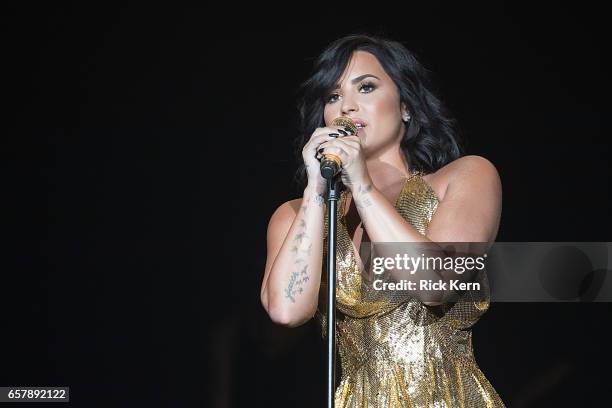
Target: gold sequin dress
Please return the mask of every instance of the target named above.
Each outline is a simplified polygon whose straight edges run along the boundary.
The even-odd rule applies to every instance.
[[[337,303],[336,326],[338,353],[341,365],[340,380],[335,393],[335,406],[339,408],[352,407],[366,408],[393,407],[429,408],[434,407],[504,407],[503,402],[477,365],[473,353],[470,328],[489,307],[489,293],[485,274],[479,278],[482,290],[476,294],[472,291],[455,303],[433,307],[425,305],[414,298],[406,298],[401,301],[386,300],[368,291],[358,267],[353,243],[348,231],[343,209],[349,191],[342,191],[338,207],[337,287],[336,291]],[[407,178],[395,205],[396,210],[421,233],[425,234],[439,201],[435,193],[418,173]],[[325,339],[327,279],[325,271],[322,277],[317,316]],[[328,232],[325,224],[325,238]]]

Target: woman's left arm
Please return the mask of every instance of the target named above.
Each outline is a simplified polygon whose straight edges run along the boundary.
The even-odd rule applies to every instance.
[[[343,164],[343,179],[349,188],[365,229],[372,243],[418,243],[418,245],[404,245],[400,249],[381,245],[374,249],[384,258],[407,257],[416,259],[426,254],[428,258],[443,259],[465,255],[472,257],[481,256],[495,239],[499,225],[501,210],[501,184],[497,170],[489,161],[479,156],[467,156],[457,159],[443,168],[448,178],[446,191],[433,216],[424,236],[399,214],[394,207],[372,183],[362,153],[360,140],[353,135],[321,144],[325,152],[334,153],[341,157]],[[434,290],[418,286],[423,282],[441,281],[449,286],[453,280],[465,281],[471,279],[471,274],[464,274],[445,267],[429,268],[429,263],[427,267],[419,266],[413,272],[396,266],[388,269],[395,281],[409,280],[418,288],[411,293],[426,305],[436,305],[448,301],[455,292],[451,290]],[[452,249],[443,244],[453,242]]]
[[[446,191],[429,225],[426,235],[422,235],[396,211],[393,205],[376,189],[368,178],[354,187],[352,193],[355,203],[371,242],[493,242],[497,234],[501,212],[501,183],[497,170],[487,159],[479,156],[465,156],[449,164],[449,168],[444,170],[449,174]]]
[[[402,217],[380,192],[370,184],[359,185],[354,200],[371,241],[375,243],[395,242],[424,244],[385,247],[383,244],[378,246],[377,252],[384,257],[394,257],[398,254],[415,258],[426,255],[435,259],[448,259],[449,255],[466,259],[468,257],[474,260],[484,255],[496,237],[501,213],[501,184],[497,171],[488,160],[477,156],[467,156],[450,164],[449,181],[445,194],[438,206],[425,235],[421,235],[413,226]],[[427,306],[434,306],[457,299],[453,284],[458,288],[458,282],[470,282],[473,277],[472,271],[465,273],[453,269],[437,268],[428,269],[422,267],[412,271],[390,269],[391,276],[397,281],[407,280],[414,282],[416,290],[411,293]],[[424,282],[444,282],[443,286],[433,289],[427,286],[419,286]],[[454,252],[447,252],[451,246]]]
[[[497,233],[501,211],[501,183],[498,173],[493,164],[483,157],[472,155],[462,157],[450,163],[443,168],[448,180],[446,191],[429,225],[426,235],[422,235],[396,211],[394,207],[372,183],[363,154],[360,137],[348,136],[329,141],[319,145],[325,153],[334,153],[343,160],[343,180],[350,189],[355,203],[365,228],[372,242],[493,242]]]

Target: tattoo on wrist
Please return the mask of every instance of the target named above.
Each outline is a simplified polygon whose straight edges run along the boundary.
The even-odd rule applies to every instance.
[[[320,207],[322,206],[325,200],[324,199],[324,195],[323,193],[319,193],[315,195],[314,200],[319,206]]]
[[[359,202],[355,201],[356,206],[358,210],[360,209],[364,209],[369,207],[373,204],[372,203],[368,197],[362,197],[360,201]]]
[[[358,190],[359,194],[368,194],[372,189],[372,185],[370,184],[364,184],[366,185],[360,184],[359,188]]]
[[[372,205],[372,202],[369,196],[369,192],[370,193],[372,189],[372,185],[371,184],[367,184],[365,185],[360,185],[358,189],[358,200],[356,200],[356,207],[359,209],[363,209],[368,207]]]

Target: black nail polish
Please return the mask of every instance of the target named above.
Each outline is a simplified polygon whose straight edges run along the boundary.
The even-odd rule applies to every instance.
[[[337,130],[345,136],[347,136],[348,133],[342,129],[339,129]]]
[[[344,129],[352,135],[354,133],[353,129],[352,129],[349,127],[344,127]]]
[[[329,136],[334,137],[338,137],[339,135],[339,133],[329,133]]]
[[[324,148],[320,148],[319,150],[318,148],[318,153],[321,154],[324,150]]]

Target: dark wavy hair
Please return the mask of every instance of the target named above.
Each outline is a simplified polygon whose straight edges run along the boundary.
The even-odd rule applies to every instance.
[[[353,53],[360,50],[373,54],[398,87],[401,103],[405,103],[411,117],[400,145],[402,150],[411,169],[427,174],[434,172],[448,163],[463,155],[463,149],[460,143],[455,120],[434,93],[428,71],[406,47],[400,43],[378,36],[362,34],[353,34],[336,40],[329,45],[315,61],[311,76],[298,89],[299,135],[295,144],[297,158],[300,165],[295,176],[298,185],[304,186],[307,180],[304,164],[301,155],[303,148],[316,128],[325,126],[323,116],[327,96],[343,73]]]

